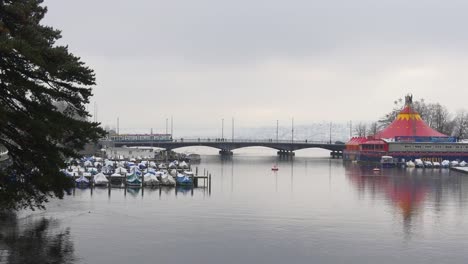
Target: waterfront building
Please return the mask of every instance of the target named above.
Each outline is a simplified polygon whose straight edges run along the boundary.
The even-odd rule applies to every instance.
[[[421,117],[419,113],[414,110],[412,100],[412,96],[408,95],[405,99],[405,105],[391,124],[374,135],[366,137],[352,137],[346,144],[346,148],[343,152],[343,158],[346,160],[353,160],[361,162],[379,162],[382,156],[391,156],[399,161],[406,161],[418,159],[434,162],[440,162],[443,160],[468,160],[468,144],[460,142],[455,138],[441,133],[428,126]]]

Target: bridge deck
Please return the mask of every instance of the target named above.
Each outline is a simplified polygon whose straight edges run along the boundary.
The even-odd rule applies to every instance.
[[[330,150],[334,152],[342,152],[345,148],[345,144],[339,143],[334,143],[319,141],[297,140],[292,141],[290,140],[271,140],[273,139],[261,140],[237,139],[232,140],[222,139],[203,139],[175,139],[172,141],[133,141],[129,140],[115,141],[101,141],[102,144],[109,147],[120,147],[124,146],[131,147],[142,146],[163,148],[169,150],[183,147],[198,146],[204,146],[216,148],[228,152],[238,148],[251,147],[256,147],[254,146],[272,148],[281,151],[291,152],[297,150],[309,148],[320,148]]]

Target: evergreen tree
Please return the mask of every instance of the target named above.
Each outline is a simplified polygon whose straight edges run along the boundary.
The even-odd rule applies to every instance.
[[[66,46],[57,45],[56,41],[61,38],[60,31],[44,25],[40,23],[47,11],[40,0],[0,0],[0,144],[8,148],[11,164],[0,171],[0,208],[43,208],[47,199],[54,196],[62,198],[65,190],[74,183],[59,170],[65,167],[65,160],[70,157],[79,157],[78,151],[88,142],[95,141],[104,135],[104,131],[95,123],[86,121],[88,114],[85,107],[92,95],[91,86],[95,85],[94,73],[80,59],[69,52]]]

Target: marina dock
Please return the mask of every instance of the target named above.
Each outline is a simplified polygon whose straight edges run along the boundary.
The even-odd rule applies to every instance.
[[[468,167],[454,167],[450,168],[450,170],[466,174],[468,174]]]

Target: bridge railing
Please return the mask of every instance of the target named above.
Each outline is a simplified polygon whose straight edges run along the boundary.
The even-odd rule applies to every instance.
[[[167,141],[135,140],[119,140],[113,141],[119,143],[149,143],[157,144],[180,143],[238,143],[271,143],[294,144],[336,144],[335,142],[325,141],[313,141],[305,139],[306,140],[301,140],[297,139],[293,140],[287,140],[265,139],[236,139],[208,138],[176,138],[171,141]]]

